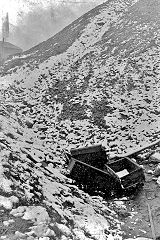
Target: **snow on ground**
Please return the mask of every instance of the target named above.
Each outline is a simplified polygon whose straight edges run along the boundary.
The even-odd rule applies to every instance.
[[[72,181],[65,176],[66,170],[66,161],[63,150],[100,143],[104,145],[109,154],[123,153],[152,141],[158,136],[160,123],[159,112],[160,89],[159,82],[159,47],[153,47],[131,58],[121,58],[114,55],[117,49],[112,43],[111,39],[106,41],[105,34],[113,24],[123,23],[120,19],[126,11],[126,4],[122,1],[113,1],[118,3],[100,10],[96,17],[92,18],[81,34],[68,49],[66,52],[49,58],[36,68],[32,68],[26,63],[7,75],[0,78],[0,99],[1,103],[0,108],[0,137],[1,159],[0,171],[1,189],[6,191],[0,198],[0,208],[8,214],[10,219],[3,225],[12,227],[1,232],[1,239],[59,239],[95,239],[99,240],[112,239],[122,239],[123,233],[121,229],[123,222],[119,221],[115,209],[124,209],[119,202],[115,205],[108,207],[107,202],[100,198],[95,199],[77,188]],[[16,222],[22,222],[24,226],[20,229],[16,228]],[[105,43],[111,44],[110,48]],[[134,3],[135,1],[127,1]]]
[[[110,225],[107,219],[98,213],[102,207],[105,209],[105,202],[97,207],[92,205],[92,199],[89,195],[85,194],[73,185],[70,185],[71,181],[62,174],[60,164],[64,164],[62,159],[58,156],[56,152],[49,151],[48,145],[43,142],[41,144],[28,143],[30,141],[26,137],[26,133],[32,132],[31,138],[34,140],[32,129],[27,129],[20,127],[18,123],[12,118],[8,119],[7,117],[4,123],[4,116],[2,123],[2,127],[4,134],[0,136],[4,143],[0,142],[2,162],[1,171],[2,171],[1,176],[5,179],[3,176],[6,171],[7,167],[9,167],[10,171],[8,183],[12,183],[9,193],[10,197],[0,196],[0,206],[9,211],[10,220],[4,221],[5,228],[10,227],[6,234],[1,234],[1,239],[5,239],[5,235],[9,239],[13,239],[18,236],[24,239],[31,239],[36,236],[34,239],[45,239],[49,239],[54,236],[57,239],[68,239],[72,236],[77,237],[74,239],[81,239],[81,235],[86,239],[91,239],[86,236],[91,235],[95,237],[95,239],[105,239],[106,235],[105,231],[108,231]],[[23,219],[26,226],[26,231],[16,231],[15,221],[19,221],[19,219]],[[26,206],[20,202],[22,198],[27,205],[36,199],[40,201],[39,204]],[[114,234],[120,235],[121,233],[119,229],[116,230],[116,213],[115,216],[112,220],[114,222],[115,226]],[[27,228],[27,221],[33,222],[35,226]],[[3,190],[7,191],[8,185],[7,181]],[[68,227],[68,221],[73,223],[72,227]],[[11,227],[15,227],[15,231],[11,231]],[[16,193],[12,186],[16,186]],[[49,161],[51,163],[45,163],[45,160]],[[32,161],[29,157],[33,157]],[[34,158],[35,163],[32,162]],[[76,125],[79,126],[80,122]],[[3,178],[1,181],[4,182]],[[57,223],[57,218],[59,219]]]

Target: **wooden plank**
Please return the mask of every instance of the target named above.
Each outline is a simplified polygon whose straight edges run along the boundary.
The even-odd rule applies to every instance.
[[[110,158],[110,159],[117,158],[121,158],[128,157],[132,155],[137,154],[144,150],[148,148],[150,148],[160,143],[160,139],[158,139],[158,140],[144,146],[139,148],[138,150],[132,150],[127,153],[123,154],[116,155]]]
[[[68,169],[70,172],[71,172],[75,164],[75,160],[72,158],[69,164]]]
[[[119,182],[120,180],[120,179],[114,171],[106,164],[105,165],[105,169],[103,170],[109,173],[113,176],[115,177],[113,178],[116,178]]]
[[[152,236],[153,240],[156,240],[156,237],[154,225],[152,215],[151,209],[149,203],[147,202],[148,211],[149,215],[150,224],[151,226]]]
[[[107,175],[111,175],[116,179],[114,180],[118,180],[120,183],[120,180],[116,174],[114,172],[114,175],[110,173],[114,171],[113,170],[111,171],[110,172],[105,170],[99,169],[88,164],[76,159],[72,157],[71,156],[71,160],[75,162],[76,164],[76,162],[80,164],[90,168],[94,170],[100,172],[98,173],[105,174],[107,177]]]
[[[84,154],[92,153],[101,152],[103,149],[105,152],[105,148],[104,150],[101,144],[98,145],[88,146],[89,147],[75,148],[70,150],[71,154],[72,155],[74,156]]]

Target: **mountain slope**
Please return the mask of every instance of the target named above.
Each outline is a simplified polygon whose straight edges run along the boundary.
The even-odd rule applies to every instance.
[[[35,88],[39,88],[39,83],[42,79],[46,85],[46,91],[43,92],[44,95],[48,94],[46,101],[57,102],[63,105],[60,116],[63,119],[77,120],[77,119],[87,119],[97,125],[102,129],[102,135],[99,140],[112,137],[113,133],[112,124],[116,129],[116,135],[122,135],[123,127],[125,131],[125,144],[123,138],[118,139],[117,144],[122,143],[122,150],[119,148],[114,150],[121,152],[126,146],[126,142],[130,142],[130,138],[134,138],[133,147],[142,142],[151,141],[145,137],[148,130],[152,133],[158,130],[159,120],[158,116],[157,103],[159,102],[158,89],[159,69],[158,71],[159,60],[157,55],[159,51],[158,38],[158,27],[159,15],[157,10],[160,4],[156,1],[150,2],[137,1],[124,1],[110,1],[101,5],[82,17],[67,28],[54,37],[30,50],[32,53],[20,58],[7,61],[5,66],[9,66],[16,61],[25,61],[24,66],[9,70],[16,73],[3,77],[4,81],[13,81],[18,79],[18,82],[25,81],[25,86],[33,84],[36,80]],[[50,50],[52,52],[55,48],[49,48],[52,40],[55,45],[55,38],[59,37],[67,44],[66,51],[53,57],[48,58],[46,51]],[[71,35],[73,43],[68,42],[69,33],[71,28],[74,33],[80,35],[76,38]],[[153,112],[156,112],[151,124],[146,124]],[[157,13],[156,22],[153,19],[152,15],[148,14],[149,8],[153,15]],[[74,31],[79,21],[83,21],[78,26],[78,32]],[[136,137],[131,136],[136,133],[135,129],[139,130]],[[38,61],[44,61],[41,64],[37,65]],[[140,109],[139,104],[143,105],[143,109]],[[100,134],[95,131],[95,136]],[[68,36],[66,41],[64,36]],[[43,56],[49,60],[44,60]],[[149,114],[149,118],[145,116]]]
[[[1,69],[1,125],[3,158],[12,165],[11,178],[17,185],[19,197],[25,194],[31,202],[35,200],[42,205],[46,204],[48,209],[52,209],[50,216],[54,215],[55,221],[51,221],[55,233],[58,239],[57,226],[54,222],[66,225],[72,231],[64,236],[79,239],[105,239],[110,236],[121,238],[122,234],[118,217],[115,212],[108,208],[107,203],[101,198],[93,198],[76,188],[71,181],[64,176],[66,161],[63,155],[63,150],[79,146],[101,143],[105,146],[109,154],[123,153],[152,141],[159,136],[159,110],[159,88],[160,61],[159,52],[159,2],[155,0],[149,1],[130,1],[110,0],[94,9],[80,18],[49,40],[27,51],[20,57],[16,56],[5,62]],[[145,236],[149,236],[148,223],[144,221],[144,226],[147,230]],[[35,185],[41,188],[33,191],[27,187]],[[14,175],[16,171],[21,171],[18,176]],[[16,182],[16,177],[20,179],[20,183]],[[25,185],[25,181],[29,181],[29,185]],[[37,177],[39,183],[35,183]]]
[[[90,25],[90,29],[92,32],[92,26],[97,31],[93,32],[91,36],[88,36],[88,44],[83,43],[85,47],[84,48],[82,44],[83,50],[85,50],[85,48],[93,45],[92,41],[96,42],[98,40],[98,36],[104,34],[100,32],[105,30],[103,29],[107,28],[114,22],[116,22],[119,17],[125,12],[127,8],[131,6],[136,0],[128,0],[126,1],[109,1],[105,3],[100,5],[86,14],[81,17],[65,28],[59,33],[58,33],[53,37],[46,41],[36,46],[25,52],[21,59],[17,59],[12,61],[12,66],[21,65],[24,63],[29,62],[32,64],[37,64],[45,60],[54,55],[60,54],[66,51],[81,35],[85,36],[88,34],[84,32],[88,30],[84,28],[92,21],[97,14],[97,20],[95,18],[95,23]],[[8,68],[11,68],[10,64],[5,67],[5,73]],[[92,37],[92,40],[89,44],[90,39]],[[104,23],[102,22],[104,17]],[[99,19],[98,18],[100,14]]]

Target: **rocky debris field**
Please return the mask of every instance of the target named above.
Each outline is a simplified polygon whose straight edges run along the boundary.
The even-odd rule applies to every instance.
[[[159,22],[159,16],[157,12],[159,5],[157,0],[147,1],[144,8],[143,1],[130,0],[126,1],[115,0],[106,2],[80,18],[54,37],[23,54],[7,60],[1,68],[0,87],[0,190],[0,212],[1,216],[0,229],[0,239],[11,240],[15,239],[64,240],[89,240],[122,239],[146,237],[152,238],[147,209],[146,200],[150,203],[154,216],[156,235],[160,234],[158,228],[159,218],[158,214],[159,194],[158,175],[154,173],[158,163],[152,163],[150,156],[156,152],[160,152],[159,146],[139,154],[137,161],[144,166],[146,177],[144,189],[134,198],[117,199],[109,202],[98,196],[91,196],[79,189],[72,180],[67,177],[67,164],[63,150],[96,144],[103,144],[109,157],[118,154],[122,154],[157,140],[159,136],[160,119],[159,115],[160,91],[159,79],[160,75],[159,38],[157,27]],[[153,21],[152,14],[156,9],[157,19]],[[59,39],[63,39],[57,51],[54,46],[59,43]],[[150,31],[142,31],[147,28]]]
[[[105,239],[106,236],[117,236],[121,235],[120,224],[116,212],[111,208],[109,208],[107,202],[103,199],[99,197],[92,197],[80,190],[73,184],[72,180],[65,177],[65,160],[62,152],[63,148],[59,145],[60,137],[55,135],[55,142],[46,136],[46,128],[42,127],[41,120],[33,129],[33,124],[32,120],[27,118],[19,123],[17,116],[5,109],[1,115],[1,134],[0,138],[1,158],[0,174],[1,180],[1,188],[0,205],[1,217],[0,238],[3,239],[49,239]]]
[[[50,71],[48,77],[41,73],[31,88],[27,83],[22,81],[9,85],[3,83],[1,90],[1,119],[0,123],[1,127],[0,137],[1,157],[1,187],[2,191],[0,200],[2,217],[1,228],[1,239],[104,239],[121,239],[133,237],[152,237],[147,213],[143,193],[134,200],[109,202],[102,198],[97,196],[90,196],[77,188],[74,184],[72,180],[66,177],[66,160],[63,153],[65,149],[69,150],[74,147],[86,146],[93,144],[102,143],[110,155],[127,152],[129,150],[155,140],[158,135],[158,116],[154,110],[150,117],[148,110],[144,111],[142,97],[135,108],[136,99],[128,106],[129,112],[119,104],[119,99],[114,98],[114,105],[118,107],[113,111],[108,113],[105,117],[98,110],[91,112],[94,108],[89,107],[94,103],[86,96],[86,102],[90,100],[91,102],[79,109],[80,100],[72,97],[72,91],[65,100],[65,95],[66,91],[61,91],[66,86],[54,78]],[[126,115],[118,115],[120,108],[125,111]],[[94,117],[98,112],[99,116],[99,122],[95,121]],[[91,109],[89,114],[85,113],[85,106]],[[128,118],[129,114],[134,113],[137,107],[137,114]],[[144,113],[152,121],[145,121]],[[153,185],[159,190],[158,184],[153,180]],[[145,216],[146,221],[140,222],[141,216]],[[113,102],[111,97],[110,107],[112,107]],[[134,120],[137,120],[137,124],[133,125]],[[123,105],[129,99],[122,101]],[[140,114],[139,119],[133,117],[138,117],[138,113]],[[104,126],[103,119],[107,122]],[[67,102],[70,96],[70,103]],[[115,116],[122,116],[119,119]],[[57,81],[58,86],[59,87],[55,87]],[[139,155],[143,160],[143,155]],[[133,130],[129,127],[132,125]],[[142,104],[142,108],[138,107]]]

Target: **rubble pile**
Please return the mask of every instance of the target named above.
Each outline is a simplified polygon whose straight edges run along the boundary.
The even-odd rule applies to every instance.
[[[101,198],[97,198],[97,205],[92,197],[80,190],[72,183],[72,180],[64,176],[65,168],[61,168],[65,163],[62,153],[62,149],[59,151],[52,151],[44,140],[37,142],[35,136],[35,142],[29,143],[26,140],[26,134],[33,138],[32,129],[20,126],[18,122],[11,118],[3,117],[3,121],[1,121],[1,138],[0,142],[1,152],[1,186],[0,207],[1,211],[8,215],[2,215],[3,223],[3,227],[1,231],[1,239],[31,239],[60,239],[84,239],[88,239],[88,235],[93,236],[97,239],[105,239],[107,233],[109,232],[110,222],[112,222],[112,233],[116,236],[121,235],[120,227],[117,228],[118,219],[116,213],[107,207],[107,203]],[[23,224],[23,228],[20,227],[19,223],[21,220]],[[108,212],[112,214],[106,218]]]
[[[54,37],[24,54],[20,58],[16,57],[7,61],[2,68],[0,83],[0,146],[1,162],[0,169],[2,195],[0,199],[0,208],[4,214],[1,235],[1,239],[39,239],[43,240],[56,239],[82,239],[86,240],[93,239],[102,240],[107,238],[122,239],[123,234],[118,216],[119,211],[114,211],[115,206],[109,205],[104,199],[92,197],[77,188],[72,180],[66,177],[66,160],[63,153],[65,149],[88,146],[94,144],[103,144],[109,154],[120,154],[144,145],[158,138],[160,129],[159,104],[160,99],[159,92],[160,87],[159,82],[159,54],[158,35],[154,35],[155,44],[147,44],[154,36],[148,33],[148,41],[143,40],[146,36],[144,31],[139,31],[140,24],[149,24],[151,33],[155,32],[155,23],[150,20],[145,13],[143,18],[139,17],[139,1],[127,1],[114,0],[105,3],[79,19]],[[54,52],[54,45],[62,35],[66,36],[65,41],[71,37],[69,45],[59,46],[59,52]],[[124,28],[133,30],[132,38],[128,35],[123,34]],[[51,49],[51,56],[46,55],[47,48]],[[75,35],[68,30],[77,28]],[[154,6],[147,5],[150,10]],[[6,212],[10,220],[6,220]],[[17,229],[21,221],[21,229]],[[135,16],[138,16],[136,25]],[[138,42],[137,34],[140,34]],[[43,216],[39,213],[43,211]],[[4,204],[5,200],[8,204]]]

